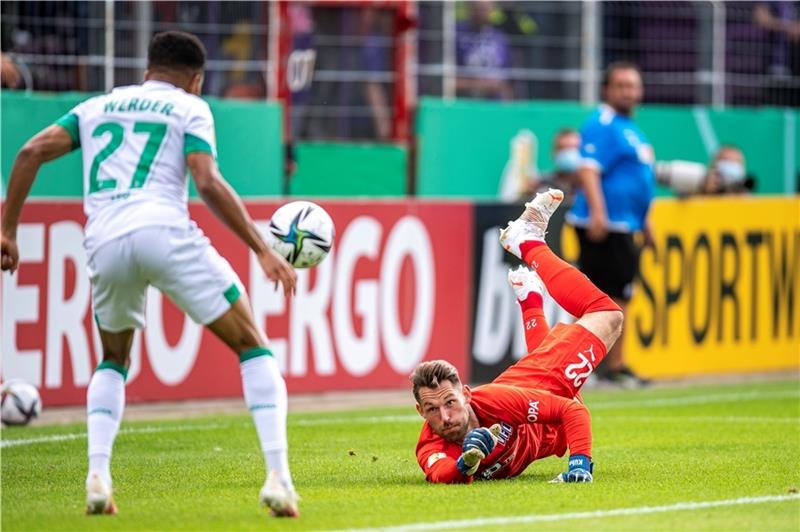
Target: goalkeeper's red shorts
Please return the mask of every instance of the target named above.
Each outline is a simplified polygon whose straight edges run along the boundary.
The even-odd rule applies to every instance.
[[[569,398],[577,396],[583,384],[606,355],[605,344],[595,335],[582,326],[576,323],[568,325],[559,323],[551,330],[537,348],[507,369],[493,381],[495,383],[547,390],[556,395]]]

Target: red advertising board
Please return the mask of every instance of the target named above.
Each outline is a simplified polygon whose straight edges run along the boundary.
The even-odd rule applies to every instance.
[[[331,255],[317,268],[299,271],[297,295],[287,302],[260,271],[247,249],[201,204],[192,204],[191,214],[223,256],[227,258],[247,288],[256,318],[269,334],[272,348],[286,377],[290,393],[356,389],[397,388],[408,386],[407,375],[421,359],[446,358],[467,375],[471,292],[473,210],[468,203],[391,202],[321,202],[335,220],[337,240]],[[22,378],[40,387],[45,405],[83,404],[90,375],[99,361],[99,342],[92,317],[90,289],[82,240],[83,209],[79,202],[32,202],[25,207],[18,235],[22,262],[16,275],[3,274],[2,379]],[[136,334],[127,389],[129,402],[239,396],[242,391],[236,357],[210,333],[184,316],[174,305],[153,289],[147,296],[147,327]],[[280,202],[248,202],[249,212],[263,227]]]

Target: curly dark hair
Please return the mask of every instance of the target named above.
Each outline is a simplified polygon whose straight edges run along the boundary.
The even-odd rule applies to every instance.
[[[180,31],[166,31],[155,35],[151,40],[148,51],[148,69],[153,70],[162,69],[184,71],[198,71],[204,68],[206,57],[206,50],[201,41],[194,35]]]

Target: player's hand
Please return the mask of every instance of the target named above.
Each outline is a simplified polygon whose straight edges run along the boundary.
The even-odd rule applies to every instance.
[[[655,248],[655,239],[652,224],[649,219],[645,223],[643,230],[644,247]]]
[[[590,217],[587,228],[587,235],[589,239],[595,242],[601,242],[606,239],[608,232],[608,218],[603,214],[593,214]]]
[[[1,254],[0,261],[0,266],[3,271],[15,272],[18,266],[19,258],[19,254],[17,244],[15,238],[12,238],[5,235],[2,235],[0,243]]]
[[[462,453],[457,462],[457,467],[462,474],[466,476],[474,475],[478,468],[481,461],[491,454],[497,442],[500,431],[500,425],[496,424],[489,428],[479,427],[468,432],[462,445]]]
[[[267,278],[281,284],[284,290],[284,296],[288,299],[294,294],[296,286],[297,274],[288,262],[271,248],[267,247],[264,251],[256,254],[259,263]]]
[[[550,482],[553,483],[566,483],[589,482],[593,482],[593,477],[592,472],[593,468],[593,464],[590,458],[584,455],[571,455],[569,461],[569,468],[567,472],[560,474]]]

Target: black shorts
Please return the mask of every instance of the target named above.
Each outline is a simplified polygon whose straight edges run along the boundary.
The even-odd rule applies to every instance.
[[[635,244],[632,233],[619,233],[609,232],[606,239],[601,242],[592,241],[587,237],[586,228],[575,228],[578,237],[580,246],[580,252],[578,261],[580,270],[601,290],[613,298],[625,301],[629,301],[632,295],[634,279],[638,272],[639,264],[640,248]]]

